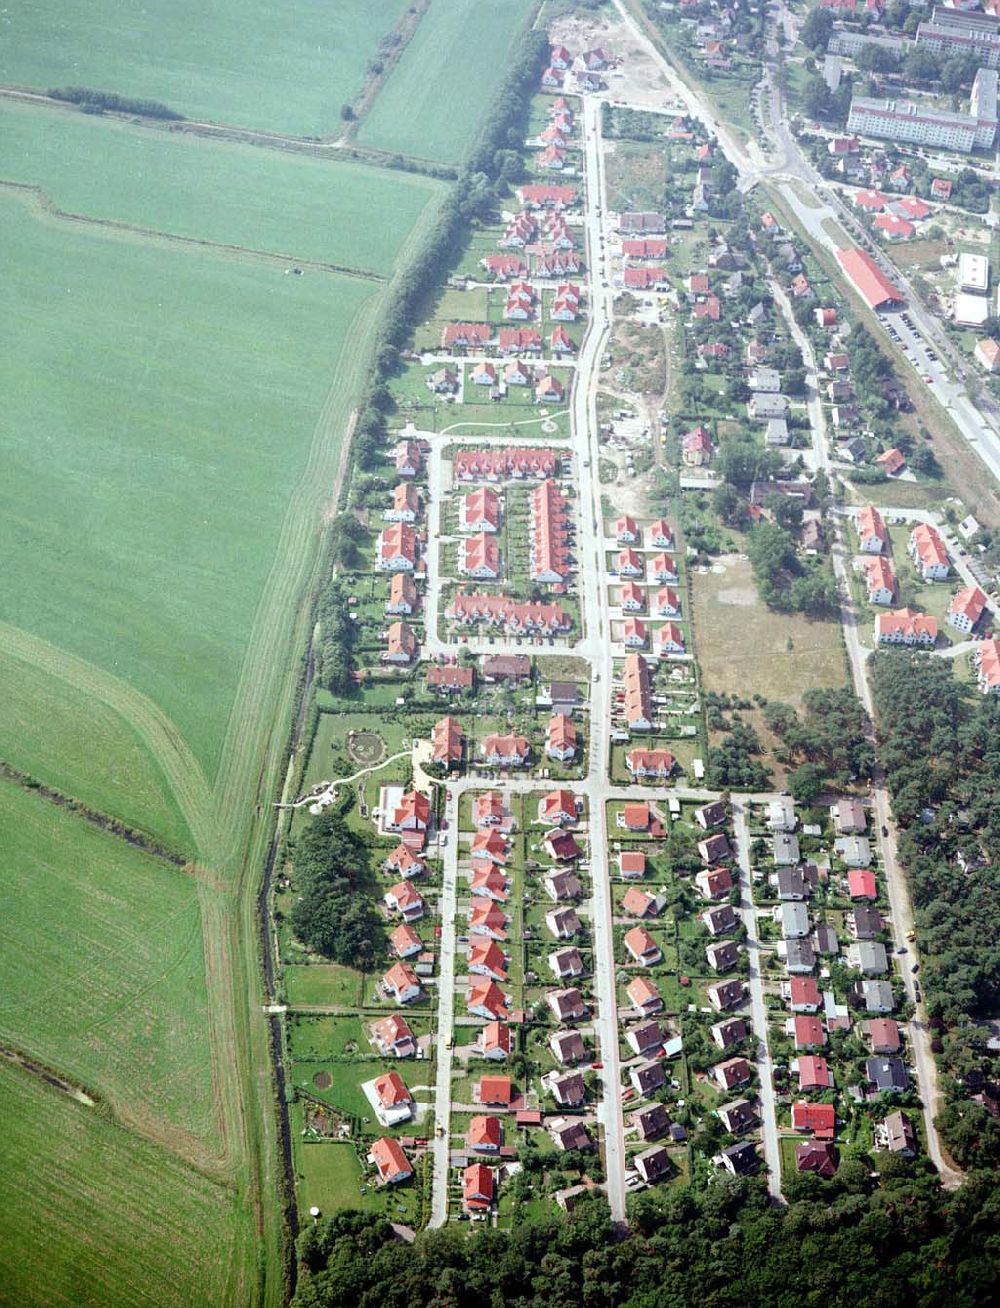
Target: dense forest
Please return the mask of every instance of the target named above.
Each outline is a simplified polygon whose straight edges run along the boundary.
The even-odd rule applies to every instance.
[[[1000,1126],[976,1106],[967,1106],[968,1096],[1000,1077],[1000,1060],[986,1045],[991,1032],[982,1022],[1000,1015],[1000,705],[994,697],[983,697],[955,678],[951,663],[901,651],[878,653],[873,660],[872,680],[883,765],[901,835],[899,849],[913,895],[923,968],[924,999],[938,1032],[935,1043],[950,1076],[945,1085],[954,1104],[941,1121],[944,1136],[960,1162],[1000,1165]]]
[[[517,1222],[509,1231],[483,1230],[469,1238],[459,1226],[423,1233],[411,1244],[398,1240],[385,1220],[361,1213],[340,1213],[307,1229],[299,1241],[302,1274],[294,1308],[528,1308],[750,1308],[755,1305],[786,1308],[896,1308],[904,1302],[922,1308],[968,1308],[993,1301],[1000,1287],[1000,1194],[992,1177],[977,1173],[956,1193],[946,1194],[928,1176],[901,1173],[868,1194],[863,1181],[841,1187],[816,1185],[812,1197],[797,1198],[785,1209],[771,1206],[762,1183],[717,1176],[707,1185],[677,1186],[639,1196],[630,1214],[630,1233],[620,1238],[611,1227],[605,1202],[598,1197],[583,1199],[569,1216],[554,1213]]]

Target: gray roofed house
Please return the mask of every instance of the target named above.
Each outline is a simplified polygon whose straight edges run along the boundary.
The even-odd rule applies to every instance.
[[[797,867],[787,868],[783,867],[778,869],[775,878],[779,899],[789,901],[803,901],[811,896],[811,886],[807,883],[803,871]]]
[[[735,927],[737,919],[734,909],[728,903],[706,909],[700,916],[711,936],[718,936],[730,931]]]
[[[572,682],[551,682],[548,689],[548,697],[553,704],[565,704],[576,705],[580,699],[580,693],[578,685]]]
[[[728,1131],[734,1134],[738,1134],[757,1125],[759,1120],[759,1116],[755,1104],[747,1099],[738,1099],[718,1107],[716,1111]]]
[[[867,975],[879,976],[884,975],[888,970],[888,959],[885,947],[880,941],[857,941],[849,946],[847,956],[849,965]]]
[[[909,1075],[906,1067],[902,1060],[896,1057],[887,1057],[881,1056],[868,1058],[865,1063],[867,1079],[875,1088],[877,1092],[890,1091],[902,1091],[909,1087]]]
[[[804,903],[792,902],[782,902],[774,910],[775,921],[779,923],[782,935],[786,939],[796,939],[808,936],[810,931],[810,921],[808,908]]]
[[[867,1012],[874,1013],[889,1013],[893,1011],[895,1005],[890,981],[884,980],[865,979],[860,984],[860,997]]]
[[[767,422],[765,434],[765,445],[774,448],[782,447],[788,444],[788,426],[785,418],[770,418]]]
[[[626,1038],[630,1046],[636,1054],[642,1054],[651,1049],[658,1048],[663,1045],[667,1037],[665,1032],[658,1022],[651,1020],[641,1022],[629,1028],[626,1032]]]
[[[755,1144],[749,1140],[729,1147],[723,1150],[720,1155],[723,1166],[734,1175],[746,1175],[756,1171],[760,1163]]]
[[[835,929],[827,923],[818,923],[812,937],[812,942],[817,954],[825,956],[836,956],[840,951],[838,938]]]
[[[637,1155],[632,1160],[638,1172],[647,1183],[654,1183],[671,1174],[673,1167],[667,1150],[661,1146],[655,1146]]]
[[[884,930],[884,921],[879,910],[871,906],[863,905],[858,905],[851,910],[847,918],[848,929],[857,940],[872,940]]]
[[[860,836],[843,836],[834,841],[834,847],[838,855],[848,864],[853,867],[868,868],[872,861],[871,847],[868,839]]]
[[[781,375],[778,369],[765,366],[758,366],[749,379],[748,383],[752,391],[778,394],[781,390]]]
[[[786,969],[790,974],[799,975],[811,973],[815,967],[816,957],[812,944],[806,939],[790,939],[779,942],[778,953],[784,957]]]
[[[759,302],[749,309],[747,320],[751,326],[757,325],[764,317],[766,312],[763,303]]]
[[[706,804],[695,810],[694,815],[696,821],[702,828],[707,830],[726,821],[727,813],[727,807],[724,801],[718,800]]]
[[[785,832],[780,832],[775,834],[772,840],[773,857],[777,866],[790,866],[798,864],[800,857],[799,843],[796,835]]]
[[[861,835],[867,831],[867,817],[864,805],[860,799],[854,798],[841,798],[831,808],[830,812],[838,836]]]
[[[768,828],[773,832],[790,832],[795,830],[798,820],[796,815],[794,802],[790,796],[779,796],[768,802],[766,820]]]
[[[639,1137],[643,1140],[655,1139],[667,1132],[670,1124],[668,1111],[664,1105],[659,1103],[652,1103],[632,1113],[630,1119],[635,1126]]]
[[[719,1048],[725,1050],[745,1039],[749,1032],[749,1026],[744,1018],[733,1018],[714,1023],[710,1029],[713,1040]]]
[[[705,950],[706,957],[711,967],[718,973],[724,973],[735,967],[739,957],[739,946],[733,941],[721,941],[712,943]]]
[[[753,392],[747,406],[749,417],[755,421],[767,421],[773,418],[784,418],[789,410],[789,400],[784,395],[768,392]]]
[[[632,1084],[637,1093],[641,1096],[647,1095],[660,1088],[666,1083],[666,1074],[661,1063],[655,1060],[649,1060],[630,1068],[629,1075]]]
[[[914,1157],[917,1151],[917,1141],[916,1134],[912,1121],[906,1113],[898,1110],[887,1115],[882,1125],[881,1133],[884,1137],[886,1146],[890,1151],[904,1157]]]

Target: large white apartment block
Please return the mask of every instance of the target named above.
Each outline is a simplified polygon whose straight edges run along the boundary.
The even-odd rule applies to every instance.
[[[967,114],[937,110],[917,102],[897,100],[880,100],[857,97],[852,99],[847,126],[849,132],[869,137],[899,141],[969,153],[976,148],[991,149],[997,134],[996,95],[997,73],[981,68],[975,81],[980,87],[979,103],[988,109],[992,89],[992,109],[990,118],[982,118]]]
[[[980,12],[967,12],[936,6],[931,19],[919,23],[917,31],[917,43],[936,53],[948,56],[974,54],[983,68],[994,69],[1000,68],[1000,17]]]

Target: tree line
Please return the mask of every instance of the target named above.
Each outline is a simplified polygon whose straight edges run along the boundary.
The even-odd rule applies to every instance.
[[[879,652],[873,657],[872,686],[880,739],[880,754],[900,830],[899,853],[908,875],[914,904],[923,971],[924,998],[936,1031],[935,1050],[943,1056],[951,1107],[942,1120],[942,1134],[960,1162],[979,1160],[986,1125],[968,1103],[970,1093],[1000,1078],[1000,1061],[988,1045],[990,1030],[983,1023],[1000,1013],[1000,748],[1000,706],[994,696],[982,697],[956,680],[950,663],[911,652]],[[988,1135],[992,1166],[1000,1165],[1000,1130],[995,1123]],[[971,1137],[968,1128],[970,1118],[981,1123]]]
[[[969,1308],[992,1301],[1000,1279],[1000,1200],[993,1176],[973,1175],[957,1194],[943,1194],[932,1175],[883,1155],[881,1185],[874,1188],[868,1165],[845,1159],[836,1180],[823,1184],[814,1175],[795,1179],[788,1208],[771,1205],[762,1183],[723,1176],[646,1192],[631,1203],[629,1233],[615,1231],[602,1196],[583,1197],[571,1213],[517,1214],[509,1230],[482,1228],[470,1239],[457,1225],[418,1234],[413,1244],[399,1240],[384,1217],[347,1211],[310,1226],[298,1241],[303,1271],[293,1308],[412,1308],[415,1304],[445,1308],[785,1308],[820,1305],[824,1308],[895,1308],[902,1302],[918,1308]]]
[[[47,93],[50,98],[79,105],[86,112],[96,113],[107,112],[129,113],[151,118],[176,121],[183,121],[184,115],[155,100],[125,97],[118,94],[86,87],[70,86],[62,88],[50,88]]]

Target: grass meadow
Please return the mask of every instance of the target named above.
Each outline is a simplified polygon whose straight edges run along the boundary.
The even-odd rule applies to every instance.
[[[286,277],[267,267],[38,221],[21,199],[0,193],[6,272],[0,292],[0,383],[6,398],[1,428],[7,450],[0,543],[6,575],[0,618],[113,673],[155,702],[178,727],[207,774],[213,776],[261,593],[275,560],[283,520],[319,433],[317,424],[352,332],[374,289],[370,284],[338,276]]]
[[[138,126],[118,120],[18,105],[0,106],[0,178],[40,187],[56,209],[104,221],[112,220],[177,235],[386,274],[391,272],[401,247],[443,185],[431,178],[367,166],[350,160],[329,160]]]
[[[165,1134],[175,1130],[219,1152],[213,1089],[205,966],[197,880],[149,856],[60,807],[10,783],[0,782],[0,847],[4,848],[5,902],[2,952],[0,956],[0,1040],[23,1049],[108,1100],[121,1119],[160,1119]]]
[[[487,5],[478,0],[433,0],[412,39],[360,126],[358,141],[372,147],[444,163],[461,163],[468,151],[490,99],[502,78],[508,49],[531,7],[529,0],[497,0]]]
[[[252,1301],[252,1225],[231,1188],[214,1183],[177,1162],[169,1154],[29,1074],[0,1060],[0,1238],[3,1272],[2,1301],[8,1304],[113,1308],[185,1308],[198,1304],[245,1304]]]
[[[304,136],[322,136],[339,131],[341,106],[360,90],[368,61],[405,8],[407,0],[339,0],[333,5],[314,0],[287,0],[278,7],[267,0],[218,0],[208,7],[193,0],[147,0],[143,5],[129,5],[125,19],[120,0],[88,0],[87,4],[66,5],[65,0],[36,0],[29,6],[12,6],[4,15],[4,37],[0,52],[0,82],[44,88],[81,84],[133,97],[157,99],[191,118],[201,118]]]

